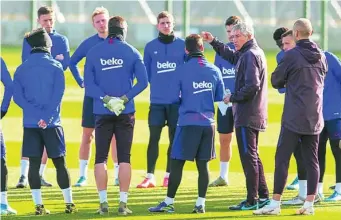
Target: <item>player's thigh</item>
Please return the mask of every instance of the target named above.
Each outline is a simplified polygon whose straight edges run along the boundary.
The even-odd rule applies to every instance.
[[[126,114],[122,114],[118,116],[116,121],[115,124],[115,130],[114,130],[116,141],[117,158],[119,163],[124,162],[129,163],[130,161],[131,150],[133,138],[135,122],[135,117],[134,113],[130,113]]]
[[[165,126],[166,122],[166,105],[162,104],[150,104],[150,106],[148,116],[148,122],[149,126]]]
[[[44,142],[41,131],[43,129],[37,128],[24,128],[23,136],[22,151],[22,156],[25,157],[42,157],[42,156],[44,149]]]
[[[93,113],[93,98],[86,96],[84,96],[83,104],[82,115],[82,127],[87,128],[94,128],[95,126],[95,116]]]
[[[168,104],[166,108],[166,116],[167,124],[169,128],[176,128],[179,115],[179,110],[180,104]]]
[[[206,126],[202,128],[203,130],[201,140],[198,151],[197,152],[196,159],[199,160],[207,160],[207,161],[215,158],[216,157],[215,150],[215,126],[213,125],[211,126]]]
[[[202,137],[203,130],[202,126],[177,126],[173,142],[171,157],[172,159],[185,160],[193,161],[196,157],[200,144]]]
[[[51,158],[56,158],[60,157],[65,156],[66,151],[66,147],[64,133],[63,128],[60,126],[52,128],[47,128],[43,130],[42,131],[44,142],[48,157]]]
[[[229,134],[233,132],[234,130],[234,120],[233,115],[232,108],[228,108],[226,111],[226,114],[223,116],[218,108],[217,113],[217,129],[218,133],[223,134]]]
[[[101,163],[105,161],[107,159],[113,134],[114,134],[115,126],[115,117],[117,116],[111,115],[96,115],[95,118],[95,135],[96,155],[96,161]],[[98,161],[100,160],[105,160],[103,161]]]

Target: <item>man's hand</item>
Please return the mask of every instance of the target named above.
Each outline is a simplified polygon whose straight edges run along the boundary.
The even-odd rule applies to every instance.
[[[116,97],[110,97],[109,101],[106,100],[108,99],[104,100],[108,102],[103,105],[110,110],[110,111],[115,113],[117,116],[120,115],[125,108],[124,104],[124,100],[121,99]],[[106,98],[105,96],[103,100]]]
[[[201,31],[201,35],[204,41],[208,42],[206,43],[211,43],[212,42],[214,38],[212,34],[209,32],[207,32],[203,31],[202,33]]]
[[[1,109],[1,119],[6,115],[7,111],[2,111]]]
[[[38,126],[43,129],[45,129],[47,126],[46,122],[42,119],[40,119],[39,123],[38,121]]]
[[[55,58],[55,59],[60,61],[64,60],[64,58],[63,54],[58,54]]]
[[[231,94],[229,94],[225,96],[223,100],[225,104],[231,103],[230,102],[230,100]]]

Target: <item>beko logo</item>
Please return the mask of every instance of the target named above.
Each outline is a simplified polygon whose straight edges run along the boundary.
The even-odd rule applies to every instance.
[[[196,90],[192,93],[195,94],[207,91],[212,91],[212,88],[213,86],[211,82],[201,81],[203,82],[193,82],[193,88]]]
[[[157,73],[160,73],[174,71],[176,68],[176,64],[174,61],[173,63],[168,61],[163,63],[157,61]]]
[[[108,60],[100,58],[100,62],[102,66],[106,66],[101,69],[103,70],[107,70],[116,68],[120,68],[123,67],[123,60],[121,59],[116,59],[113,57],[110,59],[106,59]]]

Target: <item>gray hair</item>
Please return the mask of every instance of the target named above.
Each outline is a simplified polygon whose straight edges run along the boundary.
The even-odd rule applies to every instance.
[[[234,31],[239,30],[240,30],[241,33],[245,36],[250,35],[254,36],[254,29],[252,25],[252,24],[249,23],[244,21],[242,21],[233,26],[232,30]]]

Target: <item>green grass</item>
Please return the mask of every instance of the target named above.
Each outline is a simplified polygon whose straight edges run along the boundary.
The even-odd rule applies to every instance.
[[[134,187],[142,180],[146,167],[146,153],[149,134],[148,130],[147,121],[149,106],[149,89],[147,89],[135,99],[137,111],[136,116],[136,126],[132,151],[132,166],[134,170],[132,178],[132,187],[130,191],[129,204],[134,213],[132,217],[126,217],[126,219],[244,219],[253,218],[252,213],[248,211],[240,212],[227,211],[227,207],[244,199],[246,193],[244,176],[238,153],[235,138],[233,142],[233,156],[230,166],[230,185],[226,187],[209,189],[207,197],[206,207],[207,213],[203,215],[195,215],[189,214],[193,207],[197,194],[196,184],[197,180],[195,164],[188,162],[185,167],[182,183],[178,192],[175,205],[176,214],[149,214],[147,208],[164,199],[167,190],[160,187],[155,189],[139,190]],[[19,166],[22,136],[22,113],[16,104],[12,103],[8,113],[2,122],[7,149],[7,161],[9,168],[9,201],[12,207],[18,210],[20,216],[7,218],[23,219],[32,218],[33,204],[29,189],[13,189],[19,177],[20,171]],[[93,175],[94,153],[91,158],[89,175],[90,181],[89,186],[82,188],[73,188],[74,200],[79,209],[79,213],[69,216],[63,213],[64,206],[61,191],[57,186],[53,164],[49,161],[45,177],[55,185],[50,189],[43,188],[43,197],[46,207],[51,210],[52,214],[48,219],[95,219],[104,217],[93,214],[98,207],[98,197]],[[81,115],[84,90],[78,87],[69,70],[65,72],[67,85],[62,108],[62,120],[64,127],[67,144],[67,162],[73,183],[78,179],[78,151],[82,132],[81,125]],[[278,135],[283,104],[283,96],[279,94],[269,86],[269,126],[266,132],[260,134],[260,155],[263,161],[269,187],[272,191],[273,184],[274,158]],[[341,215],[340,203],[331,204],[323,203],[316,206],[316,215],[312,217],[305,217],[311,219],[340,219]],[[157,165],[157,183],[161,184],[165,166],[166,153],[168,145],[167,136],[167,128],[164,128],[160,143],[160,155]],[[20,48],[3,47],[1,55],[6,62],[12,75],[20,62]],[[325,182],[325,195],[328,196],[331,192],[326,188],[335,182],[334,172],[335,173],[334,161],[329,148],[327,154],[327,166]],[[112,219],[117,218],[116,213],[118,202],[118,187],[109,186],[108,195],[110,207],[113,213],[103,218]],[[275,58],[276,52],[267,52],[268,71],[270,75],[276,65]],[[211,179],[216,178],[219,173],[219,159],[210,162]],[[293,217],[294,209],[290,207],[283,207],[282,215],[273,219],[284,219]],[[289,170],[290,174],[289,182],[295,176],[296,168],[295,162],[292,157]],[[212,62],[215,54],[211,51],[206,51],[205,56]],[[295,196],[296,192],[285,191],[284,199]],[[110,170],[110,185],[113,179],[112,161],[108,162]],[[219,157],[218,137],[216,143],[217,153]]]

